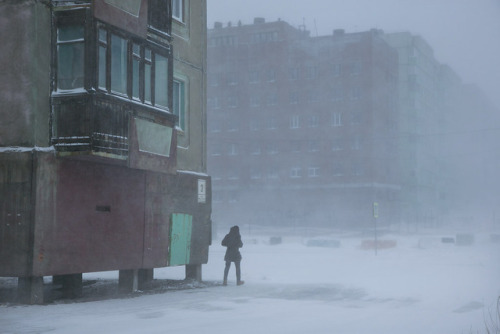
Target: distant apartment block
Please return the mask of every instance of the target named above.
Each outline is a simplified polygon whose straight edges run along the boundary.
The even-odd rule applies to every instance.
[[[382,37],[383,33],[377,30],[350,34],[338,29],[331,36],[311,37],[307,31],[295,28],[282,21],[266,23],[263,19],[256,19],[252,25],[217,25],[208,34],[208,168],[213,177],[213,219],[221,223],[267,224],[354,227],[367,227],[373,225],[373,202],[378,203],[385,220],[393,222],[399,219],[401,188],[399,174],[399,153],[396,138],[398,131],[398,54]]]

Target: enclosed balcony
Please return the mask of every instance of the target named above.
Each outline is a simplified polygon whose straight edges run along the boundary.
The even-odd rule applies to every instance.
[[[131,167],[154,169],[175,166],[176,135],[175,128],[177,117],[171,113],[173,80],[172,71],[173,62],[170,36],[151,25],[146,26],[147,33],[140,33],[137,27],[130,31],[108,23],[100,19],[98,15],[92,16],[91,7],[74,10],[63,10],[54,12],[52,64],[51,125],[51,142],[60,156],[98,157],[112,159],[111,162],[127,164]]]

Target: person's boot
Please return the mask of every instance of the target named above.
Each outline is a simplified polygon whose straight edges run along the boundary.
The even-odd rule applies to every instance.
[[[239,286],[244,284],[245,282],[241,280],[237,282],[238,287]]]
[[[223,286],[227,286],[227,279],[224,279],[223,282]]]

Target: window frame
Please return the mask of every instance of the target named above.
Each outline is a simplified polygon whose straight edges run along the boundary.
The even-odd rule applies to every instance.
[[[134,37],[103,22],[99,21],[96,25],[95,34],[95,49],[96,47],[95,58],[96,63],[95,70],[95,86],[98,92],[102,92],[114,96],[123,97],[135,102],[154,107],[163,111],[173,113],[172,106],[173,90],[168,88],[173,86],[173,61],[171,47],[161,48],[154,44]],[[126,54],[126,86],[125,93],[116,91],[112,89],[113,50],[112,40],[113,36],[124,40],[126,44],[125,50]],[[166,67],[167,71],[166,76],[166,106],[158,103],[156,98],[157,92],[157,55],[165,58],[167,62]],[[138,72],[139,78],[139,96],[135,96],[134,91],[134,61],[138,62],[139,68]],[[101,69],[105,69],[105,87],[102,86],[101,75]],[[103,54],[99,50],[104,47],[105,57],[104,64],[101,62]],[[102,31],[106,34],[106,42],[99,37]],[[135,52],[134,46],[139,46],[139,53]]]
[[[332,115],[332,126],[335,127],[342,127],[343,125],[343,113],[341,112],[333,112]]]
[[[186,131],[186,118],[187,114],[186,101],[187,101],[186,94],[187,90],[186,89],[186,81],[178,78],[174,77],[172,84],[172,113],[177,116],[176,127],[182,131]],[[179,110],[176,110],[176,98],[179,103]],[[180,88],[178,94],[176,91],[176,84]]]
[[[185,19],[184,15],[185,9],[185,1],[183,0],[171,0],[171,4],[172,18],[173,19],[179,22],[184,23],[185,23]],[[180,15],[176,15],[176,9],[178,9]]]
[[[54,13],[52,24],[52,65],[51,80],[52,84],[51,91],[55,93],[64,93],[78,91],[83,91],[89,87],[89,67],[87,55],[89,51],[89,37],[88,28],[86,23],[87,9],[78,9],[80,10],[68,11],[58,11]],[[75,44],[78,43],[83,43],[83,48],[82,63],[83,83],[81,87],[70,89],[59,89],[60,73],[59,64],[59,45],[70,44]],[[59,44],[58,37],[59,29],[64,26],[70,26],[73,25],[80,25],[83,29],[83,39],[76,41],[66,41]]]

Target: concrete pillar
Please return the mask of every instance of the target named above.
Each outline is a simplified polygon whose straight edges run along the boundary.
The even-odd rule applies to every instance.
[[[83,284],[82,273],[78,274],[58,275],[54,276],[52,281],[53,285],[61,285],[62,296],[63,298],[72,299],[77,298],[82,296],[82,290]]]
[[[138,272],[138,287],[140,290],[144,290],[153,280],[154,276],[154,269],[139,269]]]
[[[128,270],[120,270],[119,273],[119,289],[122,293],[126,293],[135,292],[138,290],[138,270],[135,270],[132,269]]]
[[[44,284],[43,277],[37,277],[32,276],[28,277],[18,277],[18,296],[19,302],[25,304],[40,305],[44,303]]]
[[[197,264],[199,265],[186,265],[185,268],[186,276],[186,280],[194,280],[198,282],[201,282],[202,280],[202,269],[201,264]]]

